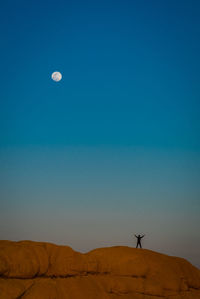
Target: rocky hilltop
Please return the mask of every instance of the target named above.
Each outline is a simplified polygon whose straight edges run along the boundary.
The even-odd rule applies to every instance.
[[[148,250],[125,247],[113,247],[96,249],[85,254],[76,252],[67,246],[59,246],[52,244],[27,241],[16,242],[6,241],[0,241],[0,298],[3,299],[135,299],[182,299],[200,299],[200,271],[184,259],[169,256]]]

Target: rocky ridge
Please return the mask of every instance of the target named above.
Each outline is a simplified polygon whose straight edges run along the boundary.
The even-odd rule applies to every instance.
[[[0,241],[0,298],[3,299],[182,299],[200,299],[200,271],[184,259],[165,255],[144,249],[138,249],[120,246],[96,249],[84,254],[75,251],[67,246],[59,246],[49,243],[26,241],[15,242],[9,241]]]

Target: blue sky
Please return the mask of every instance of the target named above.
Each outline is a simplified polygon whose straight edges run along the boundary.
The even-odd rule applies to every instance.
[[[198,218],[200,210],[199,198],[200,156],[199,120],[200,98],[200,37],[200,1],[141,1],[8,1],[1,4],[0,15],[1,19],[0,128],[0,175],[1,239],[29,239],[49,241],[70,245],[75,249],[83,251],[96,247],[119,244],[133,246],[132,233],[146,233],[145,247],[155,250],[185,257],[199,266],[200,237],[196,228],[200,225]],[[51,73],[57,70],[62,73],[63,79],[58,83],[51,81]],[[195,242],[197,248],[190,248],[190,242]]]

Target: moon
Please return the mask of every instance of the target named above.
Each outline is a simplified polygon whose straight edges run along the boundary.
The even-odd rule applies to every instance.
[[[51,77],[53,81],[58,82],[62,79],[62,74],[60,72],[56,71],[52,73]]]

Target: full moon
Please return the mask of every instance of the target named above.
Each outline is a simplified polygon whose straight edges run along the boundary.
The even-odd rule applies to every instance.
[[[59,82],[62,78],[62,74],[60,72],[56,71],[52,73],[51,77],[53,81]]]

